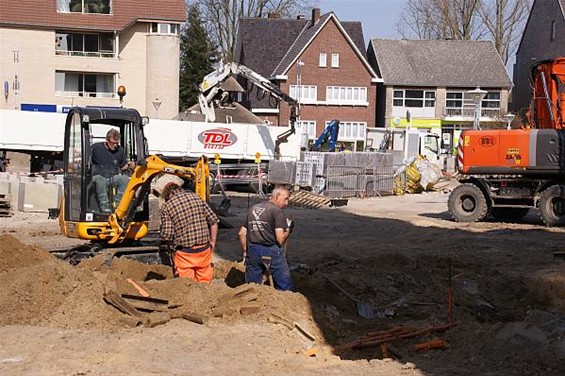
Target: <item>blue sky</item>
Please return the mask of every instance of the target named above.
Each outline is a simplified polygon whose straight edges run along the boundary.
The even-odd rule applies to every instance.
[[[405,4],[407,0],[317,0],[322,14],[333,11],[340,21],[361,21],[364,35],[366,43],[370,38],[382,38],[399,39],[400,37],[396,30],[396,24],[399,19],[403,4]]]

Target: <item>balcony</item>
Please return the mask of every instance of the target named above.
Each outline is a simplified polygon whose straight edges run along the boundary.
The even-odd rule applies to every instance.
[[[470,120],[474,119],[475,112],[475,108],[446,108],[443,115],[446,120]],[[481,108],[481,118],[494,119],[502,119],[507,112],[500,109]]]

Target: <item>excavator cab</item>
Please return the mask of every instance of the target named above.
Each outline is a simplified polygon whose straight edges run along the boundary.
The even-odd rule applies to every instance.
[[[130,178],[127,171],[121,172],[119,168],[103,170],[92,164],[92,148],[97,143],[104,143],[108,130],[115,129],[120,133],[120,144],[124,150],[126,160],[136,162],[145,160],[148,156],[147,145],[143,132],[143,126],[148,122],[147,118],[141,116],[136,109],[88,107],[75,107],[70,110],[66,119],[64,146],[64,191],[59,218],[62,230],[67,236],[93,240],[98,240],[102,237],[110,215],[115,211],[119,204],[119,199]],[[134,237],[146,234],[149,215],[147,193],[135,208],[132,222],[138,224],[133,226],[139,230]],[[101,195],[107,197],[106,209],[103,211],[100,199]],[[95,184],[95,179],[105,179],[106,184]],[[100,187],[108,186],[106,192],[100,192]],[[107,203],[111,206],[108,211]]]

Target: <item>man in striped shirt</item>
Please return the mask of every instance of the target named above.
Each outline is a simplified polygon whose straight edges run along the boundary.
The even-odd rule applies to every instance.
[[[161,238],[172,246],[175,276],[193,279],[197,282],[211,283],[213,277],[212,260],[212,253],[215,247],[219,220],[208,204],[193,192],[183,190],[182,186],[184,182],[181,178],[173,175],[164,175],[158,179],[155,185],[155,191],[166,201],[161,209],[161,221],[160,232]]]

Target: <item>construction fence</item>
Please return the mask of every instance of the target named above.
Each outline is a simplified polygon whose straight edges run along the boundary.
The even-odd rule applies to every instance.
[[[390,153],[367,152],[353,153],[340,153],[306,152],[302,161],[270,161],[269,166],[268,182],[272,183],[296,185],[313,190],[312,192],[334,198],[361,197],[370,197],[394,194],[395,190],[406,184],[405,174],[401,172],[403,165],[395,163],[395,157]]]

